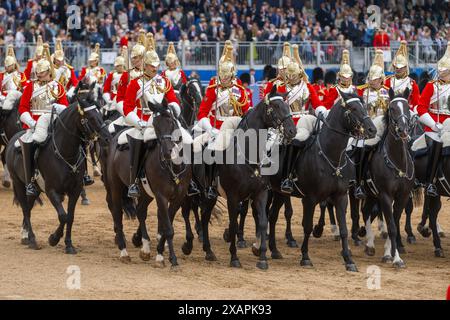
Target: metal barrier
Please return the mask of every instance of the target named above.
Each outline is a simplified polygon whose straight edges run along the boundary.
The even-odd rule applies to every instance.
[[[375,48],[371,47],[346,47],[342,42],[330,42],[304,41],[298,43],[300,57],[306,69],[318,66],[325,68],[334,68],[339,66],[343,49],[349,49],[351,58],[351,63],[356,71],[365,72],[370,68]],[[180,42],[175,45],[182,67],[189,70],[212,70],[216,69],[224,47],[224,42]],[[235,46],[234,55],[238,69],[246,69],[250,68],[261,69],[266,65],[275,65],[282,53],[283,47],[283,42],[233,42]],[[408,43],[410,64],[414,67],[431,67],[444,55],[446,48],[446,44],[439,44],[434,41],[423,40]],[[67,63],[71,64],[76,70],[80,70],[87,62],[88,57],[92,49],[81,43],[67,42],[63,44]],[[36,44],[30,43],[15,48],[16,56],[20,65],[24,67],[28,59],[33,59]],[[104,54],[105,58],[100,63],[108,70],[112,69],[118,48],[113,49],[101,49],[101,54]],[[383,48],[386,52],[386,59],[389,63],[401,43],[392,40],[390,48]],[[160,57],[163,66],[168,44],[164,43],[157,43],[157,52]],[[5,57],[7,45],[0,46],[0,57]],[[50,44],[50,51],[54,52],[54,44]],[[3,66],[4,59],[0,58],[0,66]],[[129,44],[130,51],[133,44]]]

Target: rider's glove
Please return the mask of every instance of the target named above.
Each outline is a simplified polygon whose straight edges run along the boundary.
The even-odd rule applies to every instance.
[[[36,125],[36,121],[34,120],[29,112],[25,112],[21,114],[20,119],[22,123],[26,124],[29,128],[34,129]]]

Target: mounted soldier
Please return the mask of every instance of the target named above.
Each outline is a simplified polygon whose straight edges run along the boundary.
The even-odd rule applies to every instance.
[[[393,89],[396,95],[403,94],[403,93],[407,87],[411,93],[409,97],[409,103],[412,110],[416,110],[417,106],[419,102],[420,95],[419,88],[415,80],[409,76],[409,70],[408,53],[407,42],[403,40],[400,45],[399,49],[396,53],[392,62],[392,68],[395,74],[386,77],[385,86]]]
[[[44,49],[42,36],[39,35],[37,38],[36,45],[35,53],[33,59],[29,59],[27,63],[27,65],[24,72],[25,75],[28,80],[36,80],[37,78],[36,73],[36,69],[37,63],[43,56],[43,51]]]
[[[26,84],[27,80],[24,74],[19,71],[19,65],[15,57],[14,48],[12,45],[9,45],[5,59],[5,71],[0,73],[0,115],[3,113],[8,113],[12,110],[13,106],[13,102],[17,100],[21,96],[21,92]]]
[[[88,59],[89,67],[83,67],[79,76],[78,80],[84,79],[85,75],[88,79],[90,85],[95,81],[99,86],[103,85],[104,79],[106,75],[105,69],[100,66],[100,44],[97,42],[93,51],[90,55]]]
[[[367,79],[367,83],[358,87],[358,95],[362,97],[369,115],[377,128],[377,135],[373,140],[369,141],[359,140],[360,141],[353,140],[352,145],[358,149],[359,160],[356,161],[356,176],[355,199],[364,199],[366,194],[361,184],[363,172],[364,172],[370,156],[370,150],[366,150],[368,146],[373,146],[378,142],[384,131],[384,127],[383,118],[387,110],[390,101],[389,94],[389,89],[384,84],[385,79],[383,51],[379,49],[376,51],[373,63],[369,70]]]
[[[156,138],[152,122],[152,113],[148,106],[149,103],[160,103],[165,99],[172,110],[176,117],[180,114],[180,106],[173,88],[169,80],[157,72],[160,65],[160,60],[155,50],[156,46],[154,41],[153,34],[147,33],[147,46],[143,61],[144,66],[143,73],[140,77],[131,80],[126,90],[126,94],[123,106],[124,113],[126,120],[133,128],[123,132],[119,138],[119,144],[121,144],[121,136],[126,137],[130,148],[130,183],[128,191],[128,196],[132,198],[138,198],[140,194],[138,178],[138,174],[142,163],[144,147],[144,143],[148,141]]]
[[[55,80],[59,82],[63,86],[67,93],[67,97],[70,99],[73,95],[75,89],[78,84],[78,80],[75,75],[74,68],[70,65],[65,62],[65,58],[64,51],[62,45],[62,41],[57,38],[55,46],[55,51],[53,55],[53,60],[55,71]]]
[[[293,45],[293,56],[286,69],[285,79],[285,84],[277,85],[277,92],[287,94],[286,101],[288,103],[294,122],[297,126],[297,134],[295,140],[303,142],[307,139],[302,136],[302,130],[299,130],[299,125],[303,125],[298,120],[310,113],[310,108],[314,110],[316,115],[320,113],[326,112],[326,108],[324,107],[322,102],[319,98],[313,86],[309,83],[308,78],[299,55],[299,51],[298,45]],[[283,179],[281,185],[281,191],[289,194],[293,192],[294,183],[293,170],[293,165],[299,153],[303,149],[295,142],[287,146],[286,157],[282,157],[287,160],[283,168]]]
[[[277,65],[277,77],[267,82],[266,86],[265,86],[263,95],[264,97],[269,93],[271,92],[272,88],[274,85],[279,86],[281,86],[285,84],[286,78],[286,70],[288,66],[291,62],[291,50],[290,43],[286,42],[285,42],[283,46],[283,53],[281,58],[279,58]]]
[[[337,84],[329,88],[326,96],[323,100],[324,106],[329,110],[340,98],[339,91],[346,93],[357,93],[357,87],[352,84],[353,80],[353,73],[352,69],[350,65],[350,55],[349,51],[345,49],[342,53],[342,58],[340,68],[338,74],[338,80]]]
[[[443,123],[450,117],[450,41],[447,45],[447,49],[443,57],[437,62],[438,79],[427,83],[420,97],[417,109],[420,122],[425,125],[425,136],[427,137],[428,151],[428,160],[426,174],[426,194],[433,197],[438,197],[438,192],[435,183],[437,169],[442,152],[443,143],[441,139],[441,135],[443,127]]]
[[[36,196],[39,194],[34,181],[34,173],[33,169],[34,157],[34,153],[38,146],[46,141],[48,136],[48,129],[52,121],[52,116],[53,112],[60,114],[68,105],[65,91],[63,86],[55,80],[54,68],[51,59],[48,44],[44,44],[44,57],[38,61],[35,68],[37,79],[26,86],[20,101],[19,107],[20,119],[26,132],[20,139],[20,143],[22,148],[26,185],[26,194],[29,196]]]
[[[233,44],[227,39],[221,59],[219,60],[218,73],[217,77],[211,78],[210,83],[206,90],[205,95],[200,105],[197,118],[198,122],[194,130],[205,131],[210,137],[215,136],[215,140],[208,148],[219,151],[225,150],[232,136],[232,132],[236,129],[242,118],[249,108],[249,100],[245,89],[240,83],[236,77],[236,68],[233,57]],[[207,165],[207,173],[210,183],[207,187],[207,197],[212,200],[218,196],[217,188],[214,184],[216,173],[216,163]]]
[[[117,102],[116,98],[121,77],[128,68],[128,48],[125,46],[123,46],[119,55],[115,59],[114,66],[114,70],[109,73],[105,81],[103,89],[103,98],[106,103],[105,107],[107,111],[115,110],[115,106]]]
[[[180,90],[181,86],[187,82],[187,78],[185,72],[181,69],[181,65],[176,53],[176,51],[173,42],[169,42],[167,53],[165,60],[166,65],[167,69],[162,72],[161,75],[166,77],[170,80],[173,87],[176,93],[178,95]]]

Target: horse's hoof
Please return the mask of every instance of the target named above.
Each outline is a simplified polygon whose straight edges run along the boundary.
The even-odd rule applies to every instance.
[[[189,243],[185,242],[182,246],[182,252],[186,255],[190,255],[192,251],[193,248],[192,243]]]
[[[141,260],[145,261],[149,261],[151,258],[151,254],[149,253],[143,252],[145,251],[140,250],[139,256]]]
[[[303,259],[300,261],[300,265],[303,267],[313,267],[312,261],[308,259]]]
[[[217,259],[214,253],[211,251],[212,252],[207,252],[205,255],[205,260],[210,261],[217,261]]]
[[[77,253],[76,249],[72,246],[66,246],[65,251],[66,254],[77,254]]]
[[[265,260],[260,260],[256,263],[256,267],[261,270],[267,270],[268,268],[268,262]]]
[[[277,250],[273,250],[275,251],[272,251],[271,255],[272,259],[283,259],[283,257],[281,253]]]
[[[171,263],[171,268],[175,268],[175,270],[177,266],[179,266],[178,262],[176,257],[172,258],[174,259],[169,259]]]
[[[358,232],[358,236],[361,237],[365,237],[367,232],[366,233],[366,229],[365,226],[361,226]]]
[[[239,240],[237,243],[237,247],[241,249],[247,248],[247,244],[245,240]]]
[[[119,262],[126,263],[130,263],[131,261],[131,260],[130,256],[126,255],[128,256],[120,256],[119,260],[121,261]]]
[[[313,229],[313,236],[316,238],[320,238],[322,236],[323,230],[323,226],[317,225],[315,225]]]
[[[286,242],[288,247],[291,248],[298,248],[298,244],[297,244],[296,240],[293,239],[289,240],[289,238]]]
[[[435,257],[442,258],[446,257],[445,256],[442,248],[438,248],[440,249],[437,249],[434,251]]]
[[[392,256],[383,256],[382,259],[382,263],[392,263],[393,261],[393,260]]]
[[[363,243],[363,241],[359,239],[355,239],[353,240],[354,246],[358,247],[362,245]]]
[[[385,239],[385,241],[388,237],[388,233],[386,232],[381,232],[381,235],[382,239]]]
[[[55,246],[59,243],[60,239],[61,238],[58,238],[52,234],[49,237],[48,241],[50,246],[54,247]]]
[[[444,238],[446,237],[444,232],[440,232],[438,233],[439,237]]]
[[[340,241],[341,239],[342,238],[338,235],[334,235],[333,240],[336,241]]]
[[[82,199],[81,204],[85,206],[87,206],[91,204],[90,200],[86,198],[87,199]]]
[[[28,245],[28,249],[29,248],[33,250],[39,250],[43,248],[35,241],[30,241]]]
[[[401,269],[406,268],[406,263],[405,265],[404,261],[400,260],[401,261],[397,261],[393,263],[393,266],[397,269]]]
[[[260,255],[260,251],[261,253],[260,249],[255,246],[255,244],[253,244],[252,247],[252,252],[255,256],[259,257]]]
[[[410,244],[416,244],[416,238],[413,234],[413,236],[408,236],[407,238],[407,242]]]
[[[230,238],[229,230],[227,227],[224,231],[223,236],[224,241],[228,243],[231,241]]]
[[[357,266],[354,264],[346,264],[346,271],[353,272],[358,272]]]
[[[239,260],[233,260],[230,262],[230,266],[234,268],[242,268],[242,266]]]
[[[374,256],[375,254],[375,249],[374,247],[370,247],[366,246],[364,251],[366,255],[370,256]]]
[[[29,245],[29,243],[30,243],[28,238],[22,238],[21,240],[21,244],[24,245]]]
[[[420,224],[417,227],[417,231],[425,238],[426,238],[430,237],[431,233],[431,232],[428,226],[424,226]]]
[[[132,241],[133,245],[137,248],[141,247],[143,245],[142,240],[142,238],[136,233],[134,233],[132,237]]]
[[[8,188],[10,188],[11,184],[11,182],[9,181],[4,180],[2,183],[3,187]]]

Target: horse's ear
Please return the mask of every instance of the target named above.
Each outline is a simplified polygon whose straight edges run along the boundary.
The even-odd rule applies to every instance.
[[[403,94],[403,98],[407,99],[408,101],[411,92],[410,88],[407,87],[404,91]]]
[[[395,93],[393,89],[392,90],[392,86],[389,90],[389,96],[390,100],[393,100],[395,96]]]

